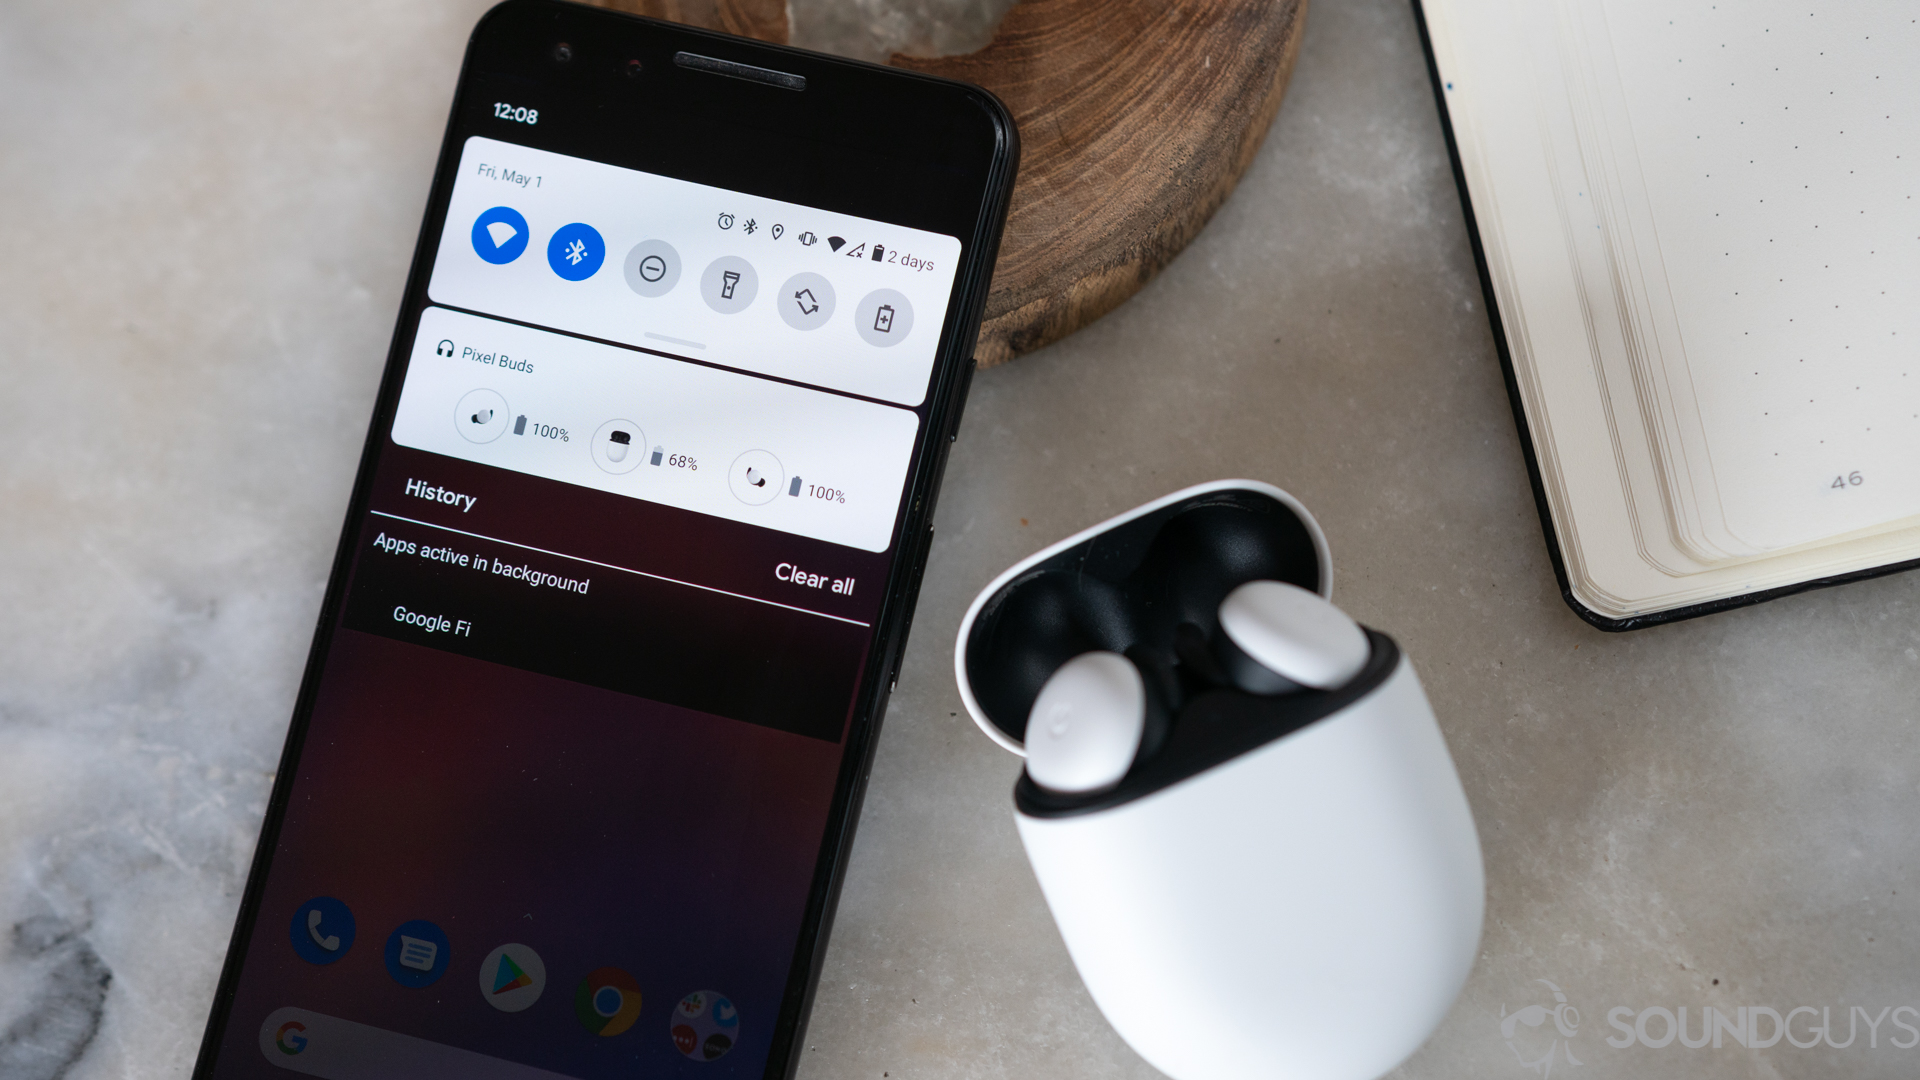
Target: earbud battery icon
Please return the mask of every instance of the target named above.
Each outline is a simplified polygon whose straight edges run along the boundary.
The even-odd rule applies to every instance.
[[[653,467],[661,465],[663,458],[663,446],[655,446],[651,452],[650,463]]]

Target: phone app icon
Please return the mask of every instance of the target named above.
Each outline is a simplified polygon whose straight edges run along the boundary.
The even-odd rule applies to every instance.
[[[547,252],[549,264],[557,275],[568,281],[580,281],[592,276],[602,265],[605,255],[605,244],[600,234],[589,225],[576,222],[560,227],[549,241]]]
[[[418,988],[430,985],[443,976],[450,962],[450,949],[446,935],[438,926],[427,920],[414,920],[402,924],[388,938],[385,949],[385,963],[391,977],[403,986]]]
[[[703,990],[687,994],[674,1008],[670,1017],[670,1036],[676,1048],[685,1056],[696,1061],[712,1061],[724,1055],[738,1043],[740,1019],[736,1006],[725,996],[717,992]]]
[[[355,921],[350,909],[341,901],[332,897],[315,897],[297,908],[290,925],[290,939],[295,952],[307,962],[318,965],[331,964],[345,955],[354,943]]]
[[[478,983],[481,994],[490,1005],[503,1012],[519,1012],[533,1005],[544,990],[546,975],[543,962],[534,950],[524,944],[510,943],[498,947],[488,954],[480,967]]]
[[[603,967],[588,974],[576,988],[575,1009],[578,1019],[589,1032],[605,1037],[621,1034],[631,1028],[637,1019],[642,1005],[642,997],[638,983],[629,973],[615,967]]]
[[[495,206],[480,214],[472,227],[471,240],[476,254],[487,263],[500,265],[512,262],[524,252],[528,243],[529,229],[523,216],[509,206]]]

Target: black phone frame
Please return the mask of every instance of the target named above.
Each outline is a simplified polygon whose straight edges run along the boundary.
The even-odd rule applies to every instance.
[[[545,100],[569,97],[580,113],[561,113],[541,104],[543,123],[519,133],[488,130],[486,136],[621,166],[960,237],[962,248],[927,396],[916,410],[923,418],[896,521],[884,597],[859,685],[816,867],[763,1077],[789,1078],[795,1072],[881,724],[898,675],[932,538],[932,514],[976,363],[973,357],[1019,162],[1019,137],[1012,115],[990,92],[969,84],[559,0],[505,0],[482,16],[469,38],[387,359],[272,790],[192,1076],[210,1080],[216,1067],[328,652],[341,620],[356,532],[368,510],[376,466],[387,445],[418,319],[430,303],[426,290],[463,148],[484,101],[501,82],[522,84]],[[806,89],[733,77],[673,62],[679,52],[803,76]],[[743,132],[800,155],[807,169],[778,179],[764,174],[770,148],[726,139]],[[907,156],[833,120],[907,123],[891,130],[918,142]],[[892,160],[916,166],[893,190],[855,175],[854,167]],[[608,146],[612,124],[637,121],[665,138],[645,145]],[[966,147],[964,129],[975,124],[985,137]],[[631,100],[651,90],[667,100]],[[569,59],[558,59],[559,42],[569,44]],[[796,115],[809,125],[796,136]]]

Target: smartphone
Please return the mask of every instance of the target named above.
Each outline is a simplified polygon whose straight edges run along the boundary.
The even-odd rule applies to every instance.
[[[874,744],[912,616],[945,455],[956,429],[1018,156],[1014,124],[993,96],[975,87],[550,0],[510,0],[487,14],[473,33],[315,641],[194,1076],[544,1078],[792,1075]]]

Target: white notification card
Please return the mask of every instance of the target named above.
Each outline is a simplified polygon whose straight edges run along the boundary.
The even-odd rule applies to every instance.
[[[438,308],[424,311],[392,430],[392,439],[404,446],[875,552],[887,550],[920,422],[913,411]]]
[[[466,142],[428,290],[434,302],[914,407],[925,399],[962,247],[954,238],[475,137]]]

